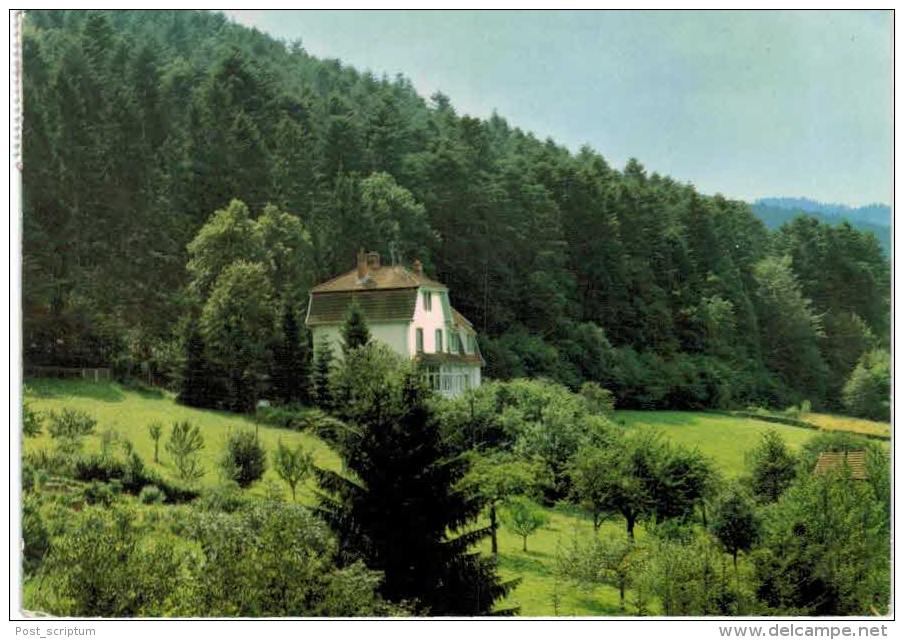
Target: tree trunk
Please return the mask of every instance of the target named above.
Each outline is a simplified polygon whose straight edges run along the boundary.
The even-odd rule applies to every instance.
[[[497,531],[498,527],[496,509],[495,505],[490,505],[490,517],[491,539],[491,551],[494,556],[498,554],[498,550]]]
[[[619,584],[620,606],[621,611],[624,612],[625,610],[625,584],[623,580]]]
[[[629,542],[633,543],[635,539],[634,535],[635,519],[634,517],[626,517],[626,526],[627,534]]]
[[[523,537],[522,535],[523,541],[523,552],[527,552],[527,537],[525,534]]]
[[[593,513],[593,523],[594,533],[597,535],[601,526],[602,519],[600,513]]]

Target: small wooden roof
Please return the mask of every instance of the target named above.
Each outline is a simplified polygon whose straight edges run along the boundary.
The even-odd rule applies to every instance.
[[[820,475],[834,471],[839,470],[846,465],[850,469],[851,479],[863,480],[867,478],[866,463],[866,456],[864,451],[859,450],[857,451],[835,452],[824,452],[819,455],[814,471],[815,474]]]

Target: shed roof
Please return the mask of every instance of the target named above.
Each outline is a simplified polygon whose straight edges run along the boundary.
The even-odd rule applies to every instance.
[[[814,469],[815,474],[820,475],[841,469],[846,465],[850,470],[851,478],[861,480],[867,478],[865,451],[860,450],[858,451],[836,452],[824,452],[820,454]]]

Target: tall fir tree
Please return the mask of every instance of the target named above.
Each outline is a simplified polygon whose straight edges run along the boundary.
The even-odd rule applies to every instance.
[[[209,381],[211,372],[207,359],[205,345],[197,319],[191,318],[187,325],[184,343],[184,348],[186,356],[179,393],[177,398],[179,403],[189,406],[198,407],[213,407],[216,401],[212,396]]]
[[[352,350],[366,345],[370,342],[371,336],[364,313],[358,305],[353,302],[349,307],[346,315],[345,322],[342,328],[343,354],[346,355]]]
[[[472,550],[475,543],[491,534],[489,528],[471,528],[481,509],[480,500],[455,488],[467,471],[467,462],[451,456],[441,438],[436,417],[428,404],[429,392],[420,376],[410,369],[376,385],[367,383],[368,392],[355,394],[358,404],[352,437],[344,443],[342,455],[355,480],[330,471],[319,472],[324,493],[321,497],[320,510],[336,531],[348,559],[362,559],[367,566],[384,572],[382,593],[388,600],[413,602],[419,614],[435,616],[471,616],[512,613],[492,609],[514,584],[502,582],[496,573],[494,561]],[[366,360],[365,349],[352,355]]]
[[[273,386],[277,397],[284,403],[300,402],[304,404],[310,401],[309,359],[306,341],[298,324],[296,312],[292,304],[286,303],[283,310],[281,329],[281,341],[276,347],[274,357]]]
[[[317,406],[324,410],[328,411],[332,409],[334,404],[331,382],[332,361],[334,357],[331,345],[327,337],[323,336],[316,346],[313,367],[313,377],[312,384],[313,398]]]

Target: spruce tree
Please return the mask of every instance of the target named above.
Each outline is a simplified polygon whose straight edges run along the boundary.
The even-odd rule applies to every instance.
[[[213,407],[216,400],[211,396],[211,389],[208,383],[210,372],[206,354],[205,345],[197,319],[192,318],[186,328],[184,347],[186,357],[179,392],[177,399],[179,403],[189,406],[198,407]]]
[[[315,351],[314,366],[312,386],[314,400],[318,407],[327,411],[333,409],[333,397],[330,378],[333,358],[332,348],[327,337],[323,336],[320,340]]]
[[[495,562],[472,550],[475,543],[490,534],[489,528],[471,529],[480,512],[481,501],[455,488],[467,470],[467,462],[451,456],[440,436],[437,419],[428,403],[429,392],[420,376],[411,369],[384,379],[382,385],[367,384],[368,390],[356,395],[352,435],[341,447],[345,465],[357,480],[326,470],[319,471],[321,485],[325,491],[321,496],[320,511],[335,530],[348,560],[362,559],[367,566],[384,572],[382,595],[392,602],[411,601],[422,616],[470,616],[507,613],[492,610],[494,605],[514,584],[501,582],[495,570]],[[468,533],[454,534],[467,528]]]
[[[349,307],[346,314],[345,322],[342,328],[343,352],[346,356],[353,349],[367,345],[370,341],[371,337],[364,314],[358,305],[353,302]]]
[[[281,341],[277,346],[275,350],[273,379],[276,396],[284,403],[298,402],[307,402],[309,398],[308,388],[309,382],[307,351],[300,335],[301,331],[297,321],[295,310],[291,304],[286,304],[283,309],[281,332]]]

